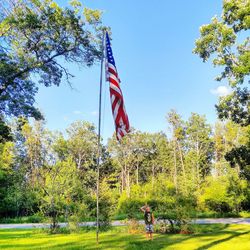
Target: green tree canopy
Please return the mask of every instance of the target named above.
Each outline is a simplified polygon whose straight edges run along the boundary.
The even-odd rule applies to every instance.
[[[68,63],[75,62],[84,65],[91,66],[100,57],[100,39],[99,32],[101,29],[101,12],[85,8],[83,11],[80,2],[76,0],[70,1],[71,7],[60,8],[53,0],[21,0],[19,1],[8,1],[1,3],[0,18],[0,109],[2,114],[18,116],[19,115],[29,116],[39,119],[43,117],[38,109],[34,107],[35,95],[38,90],[38,86],[34,79],[45,86],[58,85],[65,79],[69,82],[72,75],[62,63],[64,61]]]
[[[194,53],[201,57],[205,63],[209,58],[213,58],[213,65],[223,69],[220,75],[216,79],[220,81],[227,78],[229,84],[232,89],[232,93],[224,97],[220,98],[219,103],[216,107],[220,119],[231,119],[235,122],[244,125],[250,124],[250,95],[248,86],[249,82],[250,64],[250,39],[247,33],[250,27],[250,0],[224,0],[221,18],[215,17],[212,19],[211,23],[200,27],[200,38],[196,40],[195,45]]]

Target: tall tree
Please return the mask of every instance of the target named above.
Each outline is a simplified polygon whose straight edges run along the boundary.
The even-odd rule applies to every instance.
[[[152,160],[156,153],[152,135],[147,133],[143,133],[132,129],[131,133],[124,137],[120,143],[118,143],[114,135],[109,141],[108,144],[108,149],[115,165],[117,165],[117,170],[120,177],[120,183],[121,191],[125,191],[129,197],[132,184],[149,181],[151,175],[156,167]]]
[[[232,135],[231,139],[231,146],[230,150],[227,151],[225,155],[225,159],[229,161],[232,167],[236,168],[238,171],[239,175],[243,178],[248,180],[248,181],[250,185],[250,126],[249,126],[242,128],[234,124],[231,124],[234,130],[238,131]]]
[[[11,141],[13,139],[11,133],[11,129],[6,123],[3,116],[0,116],[0,143],[6,142],[7,141]]]
[[[100,56],[100,38],[99,33],[101,21],[101,12],[85,8],[82,15],[81,3],[76,0],[71,0],[71,7],[62,8],[55,2],[51,0],[25,0],[15,1],[9,0],[1,4],[0,13],[0,109],[1,115],[17,115],[31,116],[37,119],[43,118],[40,112],[34,105],[35,99],[35,95],[38,89],[37,82],[33,79],[38,79],[38,83],[48,86],[54,85],[59,86],[63,79],[69,82],[72,75],[62,63],[63,59],[66,63],[75,62],[84,65],[91,66]]]
[[[213,155],[213,144],[211,136],[212,130],[210,125],[206,121],[205,117],[192,112],[191,116],[187,122],[187,139],[188,155],[191,162],[192,169],[195,174],[195,181],[198,187],[199,187],[201,183],[208,174],[210,174],[211,166],[211,162]]]
[[[76,187],[79,183],[77,177],[76,168],[75,164],[71,158],[68,158],[64,161],[59,161],[52,165],[48,166],[42,170],[43,182],[41,186],[42,199],[40,208],[44,215],[49,216],[51,219],[52,230],[56,230],[58,226],[58,216],[65,214],[65,209],[68,213],[70,212],[67,206],[70,202],[77,194],[75,193]]]
[[[178,185],[178,175],[181,174],[184,176],[184,180],[186,177],[186,172],[184,160],[184,154],[183,150],[184,146],[184,142],[186,134],[185,130],[186,130],[184,123],[184,122],[181,117],[175,110],[172,110],[168,113],[167,118],[168,121],[171,126],[173,150],[174,166],[175,171],[174,172],[174,181],[177,189]],[[179,169],[179,164],[181,167],[181,169]]]
[[[13,173],[14,153],[14,143],[12,142],[7,142],[3,143],[0,143],[0,215],[6,214],[4,216],[8,215],[6,210],[8,210],[11,212],[6,201],[8,196],[8,190],[9,192],[8,186],[9,188],[12,183],[12,179],[11,178]]]
[[[220,98],[219,103],[216,107],[220,119],[231,119],[235,122],[245,126],[246,125],[250,124],[250,93],[248,88],[250,71],[250,40],[248,31],[250,27],[250,0],[224,0],[221,18],[214,17],[210,24],[204,25],[200,27],[200,38],[196,40],[195,45],[194,53],[201,57],[205,63],[211,56],[213,59],[213,64],[223,69],[221,74],[216,79],[220,81],[227,78],[229,84],[232,89],[232,93],[224,97]]]
[[[97,150],[97,136],[94,125],[88,122],[82,121],[77,121],[72,123],[67,130],[68,137],[67,144],[67,153],[71,156],[77,167],[79,176],[82,180],[83,185],[94,188],[96,183],[93,179],[95,179],[96,175]]]
[[[52,146],[53,140],[50,132],[44,127],[44,123],[40,121],[35,121],[33,127],[30,123],[25,123],[22,128],[22,133],[24,137],[25,141],[23,146],[25,147],[26,151],[26,155],[24,156],[26,159],[26,163],[27,177],[34,188],[36,188],[42,182],[41,169],[46,167],[47,165],[52,163],[55,161],[54,156],[51,152],[52,150]]]

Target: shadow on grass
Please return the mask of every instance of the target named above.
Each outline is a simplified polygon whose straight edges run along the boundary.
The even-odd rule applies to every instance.
[[[230,240],[236,237],[237,237],[250,233],[250,231],[246,231],[246,232],[239,233],[235,232],[226,232],[231,234],[232,235],[228,237],[223,239],[217,240],[202,246],[196,249],[197,250],[201,250],[208,249],[212,247],[222,243]],[[225,231],[224,232],[225,234]],[[211,234],[210,235],[211,237]]]
[[[128,250],[137,250],[135,249],[149,250],[153,249],[158,250],[180,243],[181,243],[193,237],[191,236],[186,235],[184,236],[183,234],[182,238],[172,238],[171,235],[160,235],[152,241],[147,240],[143,240],[139,242],[137,241],[133,242],[129,242],[129,244],[123,249]]]
[[[224,230],[228,228],[229,228],[230,224],[205,224],[203,225],[194,225],[195,228],[196,226],[197,234],[195,235],[200,234],[214,233],[217,232],[215,233],[225,232]]]
[[[177,244],[189,239],[193,237],[189,235],[184,235],[180,237],[176,237],[173,235],[157,235],[153,241],[149,241],[144,238],[144,235],[127,235],[121,236],[113,235],[109,235],[108,238],[100,239],[100,244],[96,245],[95,241],[95,237],[91,237],[91,239],[85,240],[84,238],[76,240],[76,239],[62,243],[57,242],[53,244],[53,241],[49,240],[45,242],[41,245],[37,244],[29,244],[26,249],[52,249],[59,250],[63,249],[67,250],[80,249],[96,250],[107,249],[111,249],[118,250],[116,249],[133,250],[138,250],[136,249],[145,250],[153,250],[151,249],[159,250],[171,245]],[[23,246],[16,244],[17,245],[6,246],[5,250],[9,248],[14,249],[24,249]]]
[[[14,233],[9,230],[6,233],[6,230],[3,234],[1,231],[0,236],[0,241],[2,240],[15,239],[26,238],[30,237],[34,235],[34,232],[32,231],[26,231],[18,233],[14,232],[16,233]]]
[[[199,233],[191,235],[169,234],[155,234],[154,241],[148,241],[143,234],[127,234],[127,230],[123,228],[116,228],[100,235],[100,244],[97,246],[95,242],[95,235],[92,231],[88,233],[84,232],[77,234],[67,235],[59,234],[55,236],[37,232],[39,231],[28,231],[13,233],[6,231],[0,236],[0,242],[4,243],[4,245],[0,246],[0,249],[37,249],[35,250],[42,249],[66,250],[86,249],[90,250],[99,249],[111,249],[138,250],[136,249],[145,250],[158,250],[167,248],[172,246],[172,248],[176,246],[176,249],[180,245],[185,248],[186,241],[195,239],[195,241],[204,244],[195,250],[208,249],[237,237],[250,233],[249,228],[237,227],[236,232],[234,227],[228,228],[231,225],[220,225],[209,225],[199,226]],[[18,243],[19,238],[27,238],[27,242]],[[41,240],[39,243],[32,240]],[[223,239],[217,239],[224,237]],[[9,240],[9,242],[5,242]]]
[[[34,236],[31,234],[27,234],[23,235],[9,235],[5,236],[4,234],[4,236],[0,236],[0,241],[3,240],[19,239],[28,238],[31,236]]]

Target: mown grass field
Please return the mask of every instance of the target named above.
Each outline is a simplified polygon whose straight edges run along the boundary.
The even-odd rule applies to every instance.
[[[96,245],[95,240],[95,231],[83,231],[79,233],[50,235],[43,231],[38,229],[14,230],[0,230],[0,249],[20,250],[37,249],[121,249],[148,249],[189,250],[193,249],[200,250],[204,249],[217,250],[250,250],[250,225],[229,225],[217,224],[215,225],[201,225],[197,226],[198,233],[190,235],[171,234],[167,235],[155,234],[155,237],[153,241],[146,241],[144,234],[129,234],[126,227],[119,227],[113,228],[107,232],[101,233],[99,246]]]

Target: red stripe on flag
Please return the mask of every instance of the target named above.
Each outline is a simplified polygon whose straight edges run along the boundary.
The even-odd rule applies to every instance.
[[[128,117],[125,110],[124,101],[122,93],[119,82],[120,82],[117,71],[114,69],[116,69],[113,57],[112,52],[109,41],[108,34],[107,35],[106,33],[108,42],[107,40],[106,46],[108,59],[108,64],[113,65],[111,66],[106,67],[106,72],[107,80],[109,81],[110,85],[110,94],[112,111],[114,120],[117,139],[120,140],[125,134],[129,132],[130,128]]]

